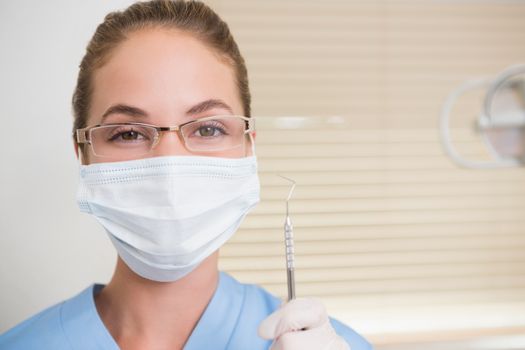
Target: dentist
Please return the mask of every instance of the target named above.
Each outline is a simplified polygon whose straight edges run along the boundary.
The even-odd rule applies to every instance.
[[[123,11],[110,13],[98,27],[88,46],[80,67],[77,84],[73,97],[75,150],[80,162],[80,181],[77,199],[81,211],[92,215],[104,228],[119,254],[114,274],[108,285],[93,284],[76,296],[41,312],[0,336],[0,349],[236,349],[249,350],[268,349],[303,350],[372,349],[367,342],[350,328],[328,317],[322,303],[311,299],[297,299],[285,304],[258,286],[240,284],[227,274],[218,271],[218,249],[233,235],[248,212],[259,200],[259,184],[254,146],[255,131],[250,113],[250,94],[245,63],[226,23],[204,3],[162,0],[136,3]]]

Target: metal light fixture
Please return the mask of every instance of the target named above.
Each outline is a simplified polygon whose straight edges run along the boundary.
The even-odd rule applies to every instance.
[[[440,136],[445,151],[456,164],[468,168],[490,168],[513,167],[525,165],[525,64],[509,67],[494,78],[468,81],[450,93],[443,106],[440,117]],[[452,140],[450,129],[450,116],[453,108],[458,99],[467,92],[482,88],[487,88],[479,115],[475,124],[476,130],[481,136],[492,159],[487,161],[479,161],[467,159],[457,151]]]

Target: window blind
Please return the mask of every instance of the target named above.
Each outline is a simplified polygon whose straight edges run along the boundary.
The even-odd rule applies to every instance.
[[[228,22],[247,61],[253,98],[253,113],[257,118],[257,149],[262,187],[262,200],[221,253],[220,267],[244,282],[260,284],[282,298],[286,293],[283,227],[288,183],[275,175],[280,173],[297,181],[297,187],[289,208],[295,226],[297,295],[321,297],[332,314],[375,340],[383,334],[423,331],[525,326],[525,170],[476,171],[459,169],[442,153],[436,120],[446,95],[466,79],[496,74],[508,65],[525,61],[525,2],[379,1],[262,1],[220,0],[209,2]],[[463,153],[474,158],[486,157],[481,142],[471,127],[482,100],[476,95],[455,111],[454,138]]]

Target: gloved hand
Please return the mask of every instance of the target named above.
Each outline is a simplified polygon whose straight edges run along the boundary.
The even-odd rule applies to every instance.
[[[325,308],[323,304],[317,300],[313,299],[296,299],[284,304],[277,310],[265,319],[259,326],[258,332],[261,337],[267,339],[275,339],[269,350],[350,350],[349,346],[344,339],[337,335],[331,325]]]

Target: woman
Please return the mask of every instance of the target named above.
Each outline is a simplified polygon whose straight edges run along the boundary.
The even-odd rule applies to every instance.
[[[259,201],[259,190],[254,149],[254,131],[250,116],[250,96],[245,64],[226,24],[209,8],[200,2],[165,1],[138,2],[122,12],[110,13],[96,31],[83,58],[73,99],[75,150],[81,163],[78,202],[82,211],[92,214],[105,228],[119,255],[114,275],[107,286],[93,285],[71,299],[45,310],[0,336],[0,349],[268,349],[369,349],[370,345],[351,329],[327,317],[322,304],[310,299],[299,299],[280,306],[280,301],[259,287],[241,284],[225,273],[218,273],[218,250],[233,234],[248,211]]]

